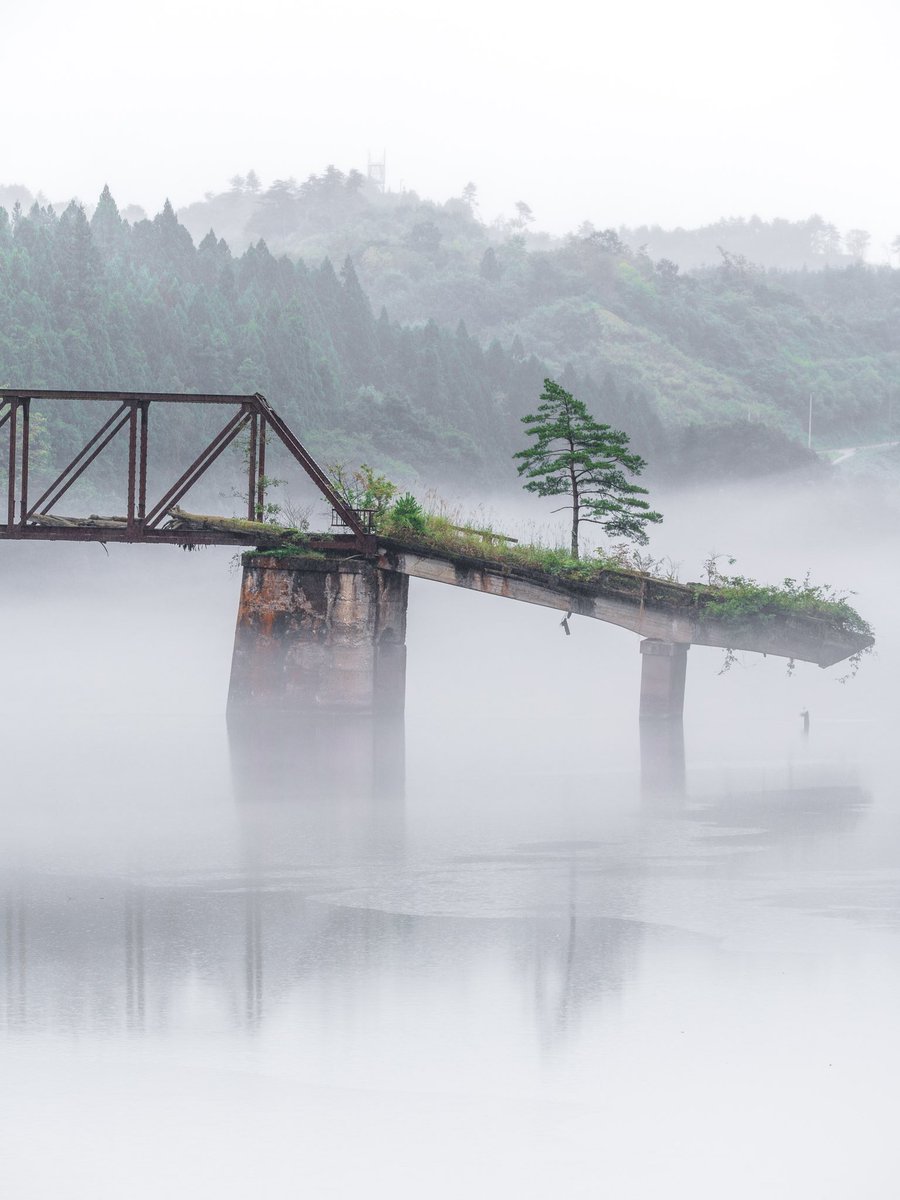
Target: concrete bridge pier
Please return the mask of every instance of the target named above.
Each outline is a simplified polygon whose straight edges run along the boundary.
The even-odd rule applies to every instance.
[[[247,707],[304,713],[402,714],[405,700],[407,575],[382,571],[369,559],[333,555],[317,557],[256,554],[245,559],[229,692],[229,711]]]
[[[681,721],[683,716],[686,670],[686,658],[689,645],[652,638],[642,640],[640,647],[642,662],[640,705],[640,721],[653,720]]]

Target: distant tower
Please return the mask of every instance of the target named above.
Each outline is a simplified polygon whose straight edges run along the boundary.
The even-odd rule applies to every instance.
[[[381,160],[373,160],[370,152],[368,156],[368,162],[367,175],[369,180],[377,187],[380,192],[384,193],[386,184],[386,151],[383,150]]]

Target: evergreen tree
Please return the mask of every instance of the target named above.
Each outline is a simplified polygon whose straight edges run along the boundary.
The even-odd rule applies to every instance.
[[[662,515],[652,511],[644,497],[647,490],[629,481],[625,475],[639,475],[646,465],[638,455],[628,452],[629,440],[625,433],[595,421],[588,412],[585,404],[552,380],[546,379],[537,412],[522,418],[529,436],[535,439],[533,446],[517,452],[514,457],[522,460],[517,469],[520,476],[526,476],[525,489],[542,496],[567,496],[571,502],[563,506],[572,512],[571,553],[574,558],[579,558],[579,526],[583,523],[599,524],[609,535],[630,538],[642,544],[647,542],[645,525],[662,521]]]
[[[480,264],[479,271],[482,278],[491,283],[499,282],[502,276],[502,268],[498,260],[495,250],[489,246],[484,252]]]
[[[109,255],[119,250],[124,243],[125,228],[117,206],[107,184],[103,189],[90,223],[91,231],[95,242],[100,250]]]
[[[360,382],[380,383],[380,372],[376,365],[377,358],[374,331],[374,320],[369,302],[361,287],[351,259],[348,255],[342,266],[340,304],[341,322],[345,335],[345,351],[348,364]]]

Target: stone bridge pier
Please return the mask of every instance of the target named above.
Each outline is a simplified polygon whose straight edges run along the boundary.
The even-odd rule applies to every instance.
[[[351,556],[290,556],[258,554],[248,557],[244,564],[229,694],[229,710],[245,707],[312,713],[334,711],[358,715],[403,713],[405,697],[406,653],[405,637],[409,579],[403,574],[381,571],[372,560]]]

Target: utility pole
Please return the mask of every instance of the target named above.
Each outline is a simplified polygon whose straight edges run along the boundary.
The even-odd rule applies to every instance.
[[[808,431],[808,449],[811,450],[812,430],[813,404],[813,395],[811,392],[809,396]]]

